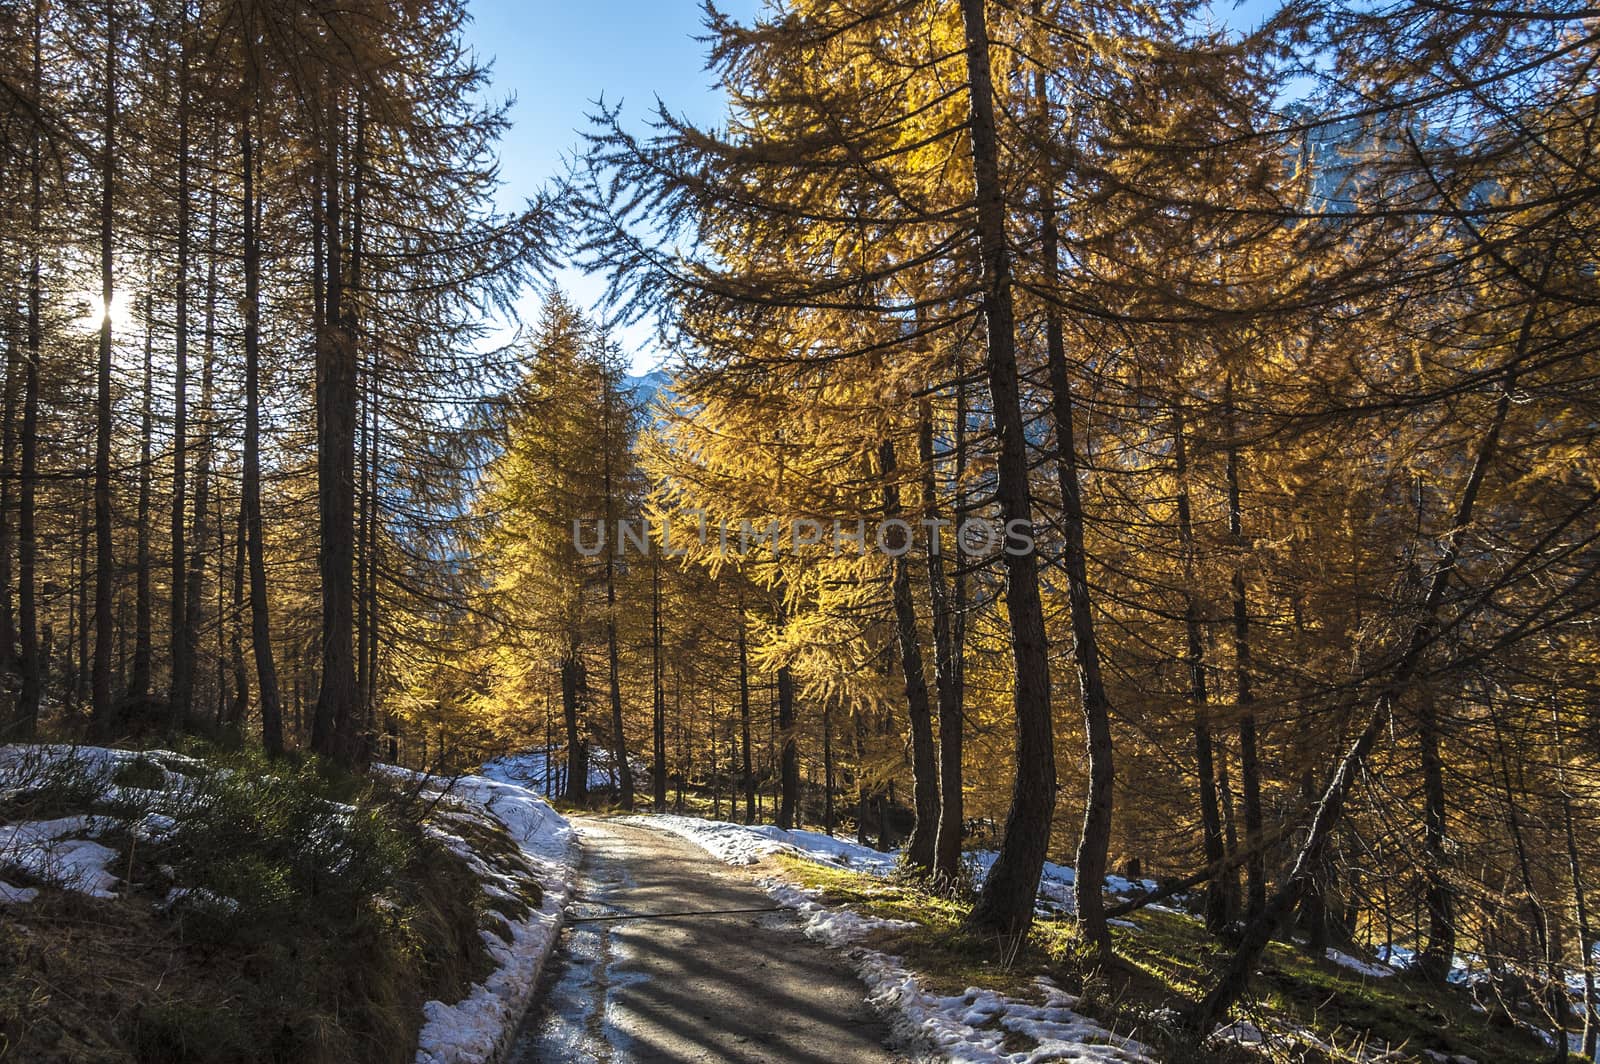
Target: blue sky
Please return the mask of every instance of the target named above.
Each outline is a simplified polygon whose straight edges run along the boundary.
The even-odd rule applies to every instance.
[[[483,60],[493,59],[493,96],[515,96],[511,128],[501,143],[502,206],[515,209],[564,169],[596,100],[625,104],[625,115],[641,123],[658,96],[676,112],[705,123],[715,122],[722,113],[722,97],[705,68],[704,46],[694,38],[703,31],[698,0],[472,0],[467,42]],[[638,327],[619,337],[639,372],[657,363],[649,328]],[[1217,14],[1235,26],[1248,24],[1272,8],[1271,0],[1247,0],[1237,5],[1225,1],[1216,5]],[[555,280],[587,306],[600,296],[603,281],[566,269]],[[721,10],[746,21],[761,7],[761,0],[720,0]],[[538,294],[529,292],[520,307],[530,319]]]

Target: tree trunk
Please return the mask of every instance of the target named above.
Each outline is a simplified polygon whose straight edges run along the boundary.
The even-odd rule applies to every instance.
[[[204,429],[196,459],[192,535],[190,540],[181,653],[175,655],[172,706],[173,722],[179,723],[192,712],[194,683],[198,668],[200,624],[204,611],[205,568],[209,543],[208,525],[211,472],[217,429],[213,395],[216,329],[217,191],[211,189],[207,233],[207,257],[200,409]],[[218,623],[220,629],[222,618],[219,610]]]
[[[13,508],[18,428],[17,419],[25,358],[15,328],[8,321],[5,339],[7,348],[3,397],[0,401],[0,736],[10,736],[18,719],[17,706],[19,699],[17,636],[12,560],[13,533],[11,516]]]
[[[179,0],[178,172],[177,177],[177,271],[174,314],[173,471],[170,519],[170,565],[169,652],[171,664],[169,687],[169,718],[172,725],[180,727],[187,716],[192,695],[192,641],[189,633],[187,579],[189,564],[186,545],[188,432],[188,292],[190,248],[189,33],[189,0]]]
[[[800,815],[800,789],[798,744],[796,732],[795,685],[792,668],[784,663],[776,672],[777,709],[775,726],[780,744],[779,775],[779,799],[776,817],[777,825],[786,830],[797,827]],[[774,610],[777,623],[781,626],[787,623],[787,614],[784,599],[787,589],[781,581],[774,591]]]
[[[994,492],[1007,531],[1025,539],[1026,547],[1016,546],[1005,552],[1006,592],[1014,673],[1013,700],[1016,729],[1016,767],[1010,809],[998,854],[968,921],[974,930],[1014,937],[1024,935],[1031,926],[1039,881],[1048,846],[1056,790],[1047,645],[1032,532],[1028,463],[1016,356],[1011,259],[1005,228],[1007,206],[1001,181],[984,0],[962,0],[970,106],[970,127],[982,272],[983,308],[987,326],[987,372],[998,450]]]
[[[738,635],[738,674],[740,705],[740,716],[743,744],[742,782],[745,800],[745,824],[756,823],[755,786],[751,750],[751,713],[746,620],[741,596],[740,607],[738,611],[739,628]]]
[[[830,837],[834,834],[836,823],[835,794],[835,769],[833,749],[832,714],[832,699],[827,699],[823,706],[823,747],[824,769],[824,816],[823,820],[825,833]]]
[[[799,769],[798,746],[795,730],[795,685],[791,668],[786,663],[777,670],[778,707],[777,726],[781,734],[780,777],[780,798],[777,816],[778,826],[787,830],[798,826],[799,812]]]
[[[143,365],[140,452],[138,483],[136,529],[136,571],[135,646],[132,671],[128,691],[130,701],[146,698],[151,690],[152,652],[152,597],[150,577],[152,562],[150,528],[152,485],[153,382],[153,293],[147,288],[145,302],[146,332]]]
[[[40,130],[35,123],[30,136],[30,180],[27,350],[22,414],[18,530],[18,562],[21,682],[17,715],[17,738],[32,739],[36,734],[44,683],[37,615],[37,558],[36,507],[38,448],[39,374],[41,353],[41,239],[42,206]],[[32,46],[32,95],[37,100],[41,90],[41,0],[33,5]]]
[[[1084,547],[1085,516],[1080,490],[1073,405],[1059,312],[1053,303],[1046,306],[1047,366],[1057,447],[1056,470],[1061,501],[1062,563],[1068,586],[1068,610],[1074,638],[1073,657],[1079,681],[1089,775],[1084,814],[1076,858],[1074,891],[1079,932],[1104,955],[1110,952],[1111,942],[1104,912],[1104,888],[1113,816],[1114,788],[1114,758],[1110,700],[1103,681]],[[1053,291],[1057,285],[1059,246],[1053,178],[1046,177],[1041,190],[1041,230],[1045,285]],[[1043,73],[1036,74],[1036,92],[1041,108],[1046,104]]]
[[[256,662],[259,708],[261,712],[263,747],[270,758],[283,754],[281,707],[270,632],[270,612],[264,556],[262,503],[260,495],[259,296],[260,246],[259,233],[260,206],[255,193],[255,160],[251,123],[254,116],[248,112],[242,117],[240,133],[243,174],[244,248],[244,329],[246,408],[243,466],[243,501],[246,549],[248,557],[253,654]]]
[[[112,321],[110,312],[114,295],[114,200],[117,70],[115,0],[105,0],[104,120],[100,215],[101,319],[99,325],[93,501],[95,542],[94,621],[95,648],[91,679],[93,731],[102,739],[111,738],[115,727],[112,680],[115,569],[111,483],[112,413]]]
[[[223,721],[234,729],[236,739],[241,730],[249,699],[249,679],[243,652],[243,630],[246,607],[245,583],[246,579],[248,526],[247,510],[242,497],[235,532],[234,558],[232,582],[232,605],[229,647],[233,678],[233,691]]]
[[[936,537],[930,540],[927,564],[936,654],[936,687],[939,703],[939,778],[940,810],[935,842],[934,884],[951,885],[959,882],[964,831],[963,728],[963,683],[965,580],[958,548],[953,590],[947,592],[943,564],[943,544]],[[931,409],[924,406],[919,444],[924,470],[924,518],[936,529],[939,514],[935,471]],[[955,480],[957,487],[955,514],[964,514],[964,490],[961,485],[964,474],[965,386],[958,361],[956,368]]]
[[[1424,904],[1430,918],[1427,944],[1417,958],[1416,969],[1427,981],[1443,986],[1450,971],[1455,953],[1454,896],[1448,880],[1449,862],[1447,812],[1436,700],[1431,686],[1425,685],[1419,693],[1416,724],[1423,781],[1424,866],[1426,881]]]
[[[1236,687],[1239,715],[1240,769],[1245,827],[1245,847],[1252,856],[1246,866],[1248,916],[1253,920],[1259,917],[1266,903],[1265,856],[1258,844],[1262,834],[1263,818],[1256,718],[1253,712],[1252,665],[1249,635],[1249,613],[1246,584],[1242,564],[1237,564],[1231,578],[1233,630],[1236,672]],[[1233,381],[1231,374],[1224,381],[1224,405],[1229,535],[1235,550],[1243,551],[1245,544],[1243,532],[1238,449],[1234,419]]]
[[[1203,637],[1198,603],[1194,596],[1194,548],[1185,431],[1181,406],[1175,404],[1173,416],[1174,458],[1178,492],[1176,506],[1180,540],[1183,549],[1185,586],[1183,595],[1190,699],[1193,704],[1195,757],[1205,861],[1209,865],[1219,865],[1227,858],[1213,758]],[[1213,934],[1219,933],[1233,917],[1233,900],[1226,886],[1233,877],[1219,874],[1207,883],[1205,911],[1207,929]]]
[[[579,731],[579,695],[584,686],[583,669],[578,641],[573,639],[560,667],[561,675],[564,719],[567,741],[567,777],[564,799],[582,806],[587,803],[588,751]]]
[[[939,815],[938,764],[933,735],[932,714],[907,556],[912,545],[908,542],[893,545],[899,551],[891,557],[892,577],[891,592],[912,749],[914,827],[904,852],[905,865],[914,873],[928,875],[933,872],[936,835]],[[902,521],[896,457],[892,441],[885,439],[880,446],[880,471],[885,480],[883,491],[885,522]]]
[[[1585,893],[1586,881],[1582,868],[1574,823],[1573,794],[1566,784],[1564,743],[1558,702],[1552,705],[1552,723],[1555,736],[1557,785],[1560,799],[1569,871],[1573,884],[1584,990],[1582,998],[1583,1011],[1582,1054],[1587,1061],[1595,1058],[1597,1036],[1600,1036],[1600,1003],[1597,999],[1594,957],[1595,940]]]
[[[345,307],[341,220],[339,129],[337,93],[331,93],[326,110],[323,159],[324,235],[326,262],[323,325],[317,344],[319,557],[321,585],[321,684],[313,720],[311,747],[316,752],[346,765],[355,762],[354,729],[358,698],[354,651],[354,553],[355,439],[357,391],[353,308]]]
[[[631,811],[634,806],[634,786],[632,770],[629,762],[620,688],[619,657],[616,623],[616,597],[615,561],[620,545],[615,494],[617,470],[613,468],[615,390],[608,375],[602,371],[601,382],[603,404],[603,484],[606,528],[618,541],[605,555],[606,623],[609,691],[612,723],[614,769],[617,776],[621,809]]]
[[[661,586],[658,551],[652,551],[652,758],[653,762],[652,775],[653,806],[656,812],[666,812],[667,780],[663,643],[663,629],[661,613]]]

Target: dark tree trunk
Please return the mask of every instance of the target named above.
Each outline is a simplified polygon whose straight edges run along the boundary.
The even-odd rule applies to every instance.
[[[652,550],[652,559],[652,777],[653,806],[656,812],[666,812],[667,777],[663,643],[663,628],[661,612],[661,588],[658,552]]]
[[[1079,480],[1073,405],[1059,312],[1052,303],[1046,310],[1047,365],[1057,446],[1056,469],[1061,502],[1062,564],[1067,579],[1069,616],[1074,637],[1073,657],[1079,679],[1089,777],[1084,816],[1077,850],[1074,887],[1077,921],[1082,934],[1105,955],[1111,948],[1103,895],[1113,817],[1114,771],[1110,701],[1103,680],[1087,570],[1084,537],[1085,519]],[[1053,291],[1058,279],[1058,235],[1053,182],[1048,178],[1043,184],[1041,199],[1042,252],[1045,285]],[[1045,104],[1042,73],[1035,88],[1042,108]]]
[[[1452,966],[1455,953],[1454,896],[1448,880],[1450,859],[1447,843],[1447,811],[1437,706],[1432,688],[1426,685],[1419,691],[1416,723],[1423,782],[1424,865],[1426,881],[1424,903],[1429,919],[1429,931],[1426,945],[1417,959],[1417,971],[1429,981],[1442,986]]]
[[[21,683],[17,713],[19,739],[30,739],[36,735],[45,674],[41,656],[37,611],[37,549],[36,512],[39,394],[39,366],[41,355],[41,239],[42,208],[40,131],[35,124],[30,137],[30,180],[27,350],[22,414],[18,527],[18,561]],[[37,100],[41,87],[41,0],[33,5],[32,46],[32,95]]]
[[[153,381],[153,293],[147,289],[145,303],[146,330],[143,365],[140,452],[137,502],[136,541],[135,649],[128,691],[131,700],[143,699],[151,692],[152,652],[152,596],[150,574],[152,563],[150,528],[152,485]]]
[[[587,747],[580,733],[580,694],[585,685],[579,646],[575,638],[560,665],[564,719],[567,743],[565,800],[581,805],[587,803],[588,754]]]
[[[1194,548],[1185,431],[1181,407],[1175,405],[1173,417],[1174,457],[1178,491],[1176,509],[1184,560],[1185,589],[1183,593],[1186,641],[1186,663],[1189,675],[1189,693],[1194,715],[1193,736],[1205,863],[1221,867],[1227,855],[1213,757],[1203,636],[1199,606],[1194,595]],[[1220,873],[1209,880],[1206,891],[1205,916],[1207,929],[1213,934],[1219,933],[1233,917],[1234,900],[1226,887],[1234,878]]]
[[[326,110],[322,178],[326,267],[323,324],[317,343],[319,552],[321,587],[321,683],[312,726],[311,749],[346,765],[355,762],[354,735],[358,696],[354,651],[355,439],[357,395],[354,309],[345,307],[340,184],[339,117],[336,93],[332,93]]]
[[[743,754],[742,779],[745,801],[745,824],[756,823],[755,782],[751,757],[751,710],[746,621],[741,594],[741,600],[738,612],[739,627],[738,636],[738,673],[740,708],[740,718],[743,741]]]
[[[833,746],[832,717],[832,699],[824,701],[823,712],[824,800],[824,832],[831,837],[834,833],[836,825],[835,792],[835,768]]]
[[[891,591],[900,661],[908,710],[908,720],[912,750],[914,826],[906,846],[904,860],[909,870],[924,875],[933,873],[935,845],[939,814],[938,765],[933,733],[932,714],[907,556],[912,545],[908,541],[890,546],[897,551],[891,559],[892,574]],[[880,446],[880,468],[885,480],[883,501],[886,522],[902,520],[897,461],[892,441],[885,439]]]
[[[1015,344],[1011,257],[1004,225],[1007,211],[1000,170],[984,0],[962,0],[970,105],[970,128],[982,273],[983,308],[987,326],[987,372],[998,450],[994,494],[1008,531],[1026,538],[1027,546],[1005,551],[1006,603],[1010,621],[1014,680],[1013,701],[1016,729],[1016,769],[1009,813],[997,857],[968,920],[974,930],[1009,936],[1025,935],[1032,923],[1039,880],[1047,852],[1056,789],[1047,644],[1032,533],[1030,486]]]
[[[781,738],[780,771],[780,797],[777,817],[778,827],[790,829],[798,826],[799,808],[799,764],[795,708],[795,686],[792,670],[787,664],[777,670],[778,707],[777,724]]]
[[[191,714],[194,697],[194,682],[198,667],[200,623],[204,613],[205,569],[209,544],[208,520],[209,516],[211,471],[217,429],[213,395],[216,327],[217,192],[213,188],[210,199],[207,233],[207,256],[200,408],[204,428],[196,460],[194,491],[192,535],[190,539],[181,653],[175,654],[172,704],[171,708],[175,725]],[[219,629],[223,620],[219,611]]]
[[[170,531],[169,653],[171,660],[169,691],[169,714],[172,725],[181,726],[188,714],[192,691],[192,640],[189,632],[187,578],[189,567],[186,542],[188,435],[188,306],[190,253],[189,28],[189,0],[179,0],[179,49],[177,197],[177,253],[174,321],[173,468]]]
[[[264,556],[262,503],[260,494],[259,297],[260,246],[259,233],[260,205],[255,193],[255,162],[252,129],[253,114],[244,114],[240,131],[243,174],[244,254],[244,334],[246,395],[243,484],[244,537],[248,558],[253,654],[255,658],[264,750],[273,758],[283,753],[281,706],[270,631],[270,612]]]
[[[935,843],[934,875],[936,883],[948,885],[959,882],[964,825],[963,734],[963,684],[965,581],[958,549],[953,589],[947,591],[943,563],[944,545],[936,532],[930,542],[927,565],[936,653],[936,687],[939,704],[939,774],[940,811]],[[923,498],[925,519],[937,530],[939,513],[933,447],[932,411],[924,407],[919,444],[924,468]],[[958,517],[965,511],[963,482],[965,454],[965,385],[958,362],[955,440],[957,498],[955,508]]]
[[[5,331],[6,354],[3,398],[0,402],[0,737],[11,733],[18,718],[17,707],[19,700],[17,637],[12,559],[13,555],[12,514],[15,496],[18,408],[26,357],[13,324],[8,321]]]
[[[619,789],[619,805],[630,812],[634,807],[634,786],[632,770],[629,761],[620,687],[619,655],[616,622],[617,607],[615,561],[620,545],[620,534],[617,543],[606,553],[605,582],[607,608],[606,623],[609,692],[613,738],[613,762]],[[601,381],[604,423],[603,436],[603,484],[606,526],[609,533],[616,536],[617,516],[615,498],[617,470],[613,468],[615,401],[617,397],[609,376],[603,373]]]
[[[230,634],[229,658],[231,662],[233,678],[232,696],[227,705],[223,722],[233,727],[236,738],[241,730],[249,699],[249,679],[243,652],[243,631],[246,608],[247,530],[248,523],[247,510],[242,498],[235,530],[234,558],[232,581],[232,604],[231,621],[228,627]]]
[[[1552,722],[1555,739],[1557,783],[1562,814],[1568,869],[1573,884],[1583,983],[1582,1006],[1582,1054],[1586,1060],[1594,1060],[1597,1038],[1600,1034],[1600,1014],[1597,1010],[1597,994],[1594,957],[1595,940],[1585,892],[1586,878],[1583,872],[1575,827],[1574,797],[1565,779],[1565,759],[1559,701],[1552,706]]]
[[[112,324],[110,312],[114,295],[114,202],[116,107],[117,38],[114,0],[105,0],[106,35],[103,106],[104,112],[100,216],[101,316],[98,342],[96,420],[93,495],[95,545],[94,616],[95,644],[91,680],[93,730],[101,739],[110,738],[115,727],[112,679],[114,644],[114,589],[116,570],[114,555],[111,481],[112,415]]]
[[[1245,827],[1245,847],[1251,856],[1246,865],[1247,909],[1252,920],[1259,917],[1266,902],[1265,857],[1259,843],[1262,836],[1263,818],[1256,718],[1253,712],[1252,665],[1249,635],[1249,613],[1246,584],[1242,567],[1236,565],[1231,579],[1237,698],[1239,714],[1240,769]],[[1230,540],[1236,550],[1244,550],[1238,449],[1234,419],[1233,381],[1230,374],[1224,382],[1224,414],[1227,443],[1226,466]]]

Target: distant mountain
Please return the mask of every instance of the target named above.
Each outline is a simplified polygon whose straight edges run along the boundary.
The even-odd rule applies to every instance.
[[[647,409],[658,400],[664,403],[674,397],[671,388],[672,378],[668,372],[658,369],[642,375],[631,375],[624,378],[623,389],[642,407]]]

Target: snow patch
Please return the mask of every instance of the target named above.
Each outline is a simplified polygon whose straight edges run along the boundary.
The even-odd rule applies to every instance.
[[[1325,950],[1326,959],[1340,966],[1356,972],[1364,977],[1375,978],[1385,978],[1395,975],[1395,970],[1386,965],[1367,962],[1331,947]]]
[[[393,766],[374,766],[376,773],[442,797],[440,808],[451,815],[481,810],[497,820],[517,846],[543,890],[542,904],[522,919],[503,922],[511,941],[487,930],[482,935],[496,968],[483,982],[473,986],[462,1000],[451,1005],[437,1000],[426,1002],[415,1064],[487,1064],[505,1051],[537,985],[539,975],[558,937],[563,910],[573,887],[574,837],[569,823],[536,793],[515,781],[515,769],[499,761],[484,765],[483,774],[448,778],[428,777]],[[440,829],[439,837],[463,855],[485,880],[485,890],[492,895],[510,895],[511,878],[494,870],[459,837]],[[455,810],[445,809],[448,802],[455,802]]]
[[[817,893],[771,879],[762,884],[773,898],[799,912],[807,936],[844,951],[868,988],[868,1002],[887,1014],[898,1014],[901,1031],[956,1064],[1039,1064],[1046,1061],[1070,1061],[1085,1064],[1156,1064],[1149,1048],[1115,1033],[1073,1010],[1078,1000],[1044,979],[1035,980],[1043,1002],[1034,1004],[1006,997],[990,990],[970,987],[958,995],[944,996],[930,992],[900,958],[859,945],[865,935],[877,929],[916,926],[906,922],[859,915],[846,909],[831,909],[817,902]],[[1030,1048],[1006,1050],[1007,1036],[1016,1034],[1034,1043]]]
[[[770,825],[749,826],[677,815],[657,814],[627,819],[666,830],[695,843],[727,864],[740,866],[754,864],[767,857],[781,853],[885,876],[896,867],[898,855],[808,830],[787,830]]]
[[[119,854],[115,851],[91,839],[107,826],[100,818],[78,815],[42,821],[33,821],[0,826],[0,868],[12,868],[44,883],[99,899],[114,899],[119,879],[108,870]]]

